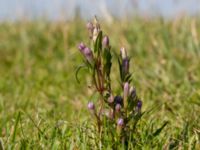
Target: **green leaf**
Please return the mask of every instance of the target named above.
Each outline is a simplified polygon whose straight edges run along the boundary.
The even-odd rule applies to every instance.
[[[153,135],[154,137],[160,134],[161,132],[164,128],[169,122],[167,121],[165,122],[164,123],[164,124],[153,133]]]
[[[112,58],[111,54],[109,50],[105,49],[103,55],[104,66],[104,70],[107,76],[109,76],[112,64],[111,61]]]
[[[16,118],[15,127],[14,125],[14,130],[12,138],[12,142],[14,142],[16,137],[16,134],[17,130],[20,117],[20,116],[21,115],[19,111]]]
[[[4,144],[2,139],[0,137],[0,150],[4,150]]]
[[[130,73],[126,75],[124,80],[125,82],[129,82],[129,84],[132,80],[131,76],[132,78],[132,73],[131,75]]]
[[[12,139],[12,143],[16,142],[15,141],[17,132],[18,126],[20,119],[21,114],[20,111],[19,111],[16,117],[16,121],[15,122],[13,134]],[[12,145],[11,148],[12,150],[14,147],[14,145]]]
[[[99,55],[99,53],[102,48],[102,32],[101,30],[98,34],[97,38],[94,45],[94,50],[95,54],[97,51]]]

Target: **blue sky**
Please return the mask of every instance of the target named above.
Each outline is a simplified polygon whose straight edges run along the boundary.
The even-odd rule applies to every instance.
[[[86,18],[90,18],[95,15],[103,17],[108,18],[112,15],[119,17],[122,17],[127,15],[131,15],[136,13],[142,15],[147,15],[147,14],[151,16],[160,15],[167,17],[173,17],[181,13],[192,15],[200,13],[200,0],[0,0],[0,19],[2,20],[6,19],[7,20],[11,20],[23,17],[28,18],[35,18],[45,16],[51,19],[56,19],[63,18],[68,19],[73,18],[75,10],[78,6],[80,8],[82,16]]]

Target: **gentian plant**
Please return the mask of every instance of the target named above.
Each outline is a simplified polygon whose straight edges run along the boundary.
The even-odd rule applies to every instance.
[[[111,49],[110,41],[108,36],[104,35],[96,18],[95,17],[94,22],[90,22],[86,25],[89,32],[89,37],[91,41],[91,47],[87,46],[83,43],[79,44],[78,48],[84,58],[84,66],[90,70],[94,92],[98,92],[99,97],[96,103],[92,100],[88,102],[88,108],[95,119],[95,123],[97,134],[99,134],[100,140],[102,142],[104,138],[103,134],[111,135],[113,143],[121,143],[127,145],[129,141],[132,141],[132,135],[136,130],[136,126],[138,122],[142,115],[141,111],[142,105],[142,101],[137,97],[136,89],[132,86],[131,81],[132,76],[129,70],[130,62],[130,57],[128,57],[126,49],[123,46],[120,50],[120,52],[117,56],[119,68],[120,80],[119,88],[121,89],[121,93],[114,93],[114,90],[112,88],[110,73],[111,73],[112,62],[112,58],[114,53]],[[77,69],[77,74],[80,69],[81,67]]]

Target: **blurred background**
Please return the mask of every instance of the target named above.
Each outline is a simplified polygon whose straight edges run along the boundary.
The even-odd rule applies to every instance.
[[[173,18],[180,15],[190,15],[188,16],[198,15],[200,12],[200,0],[108,0],[110,1],[104,0],[54,0],[0,0],[0,21],[5,20],[17,20],[22,18],[31,19],[39,18],[44,17],[50,20],[67,20],[72,19],[79,13],[83,18],[87,19],[92,17],[95,15],[102,17],[108,21],[112,21],[112,17],[119,18],[132,16],[137,15],[145,17],[163,16],[166,18]]]
[[[87,120],[92,118],[87,109],[88,101],[97,101],[98,97],[93,94],[94,90],[88,87],[92,84],[87,68],[79,71],[78,78],[82,82],[78,83],[75,76],[78,66],[82,64],[83,58],[76,46],[81,42],[90,45],[88,32],[85,26],[86,22],[93,19],[94,15],[98,17],[104,34],[109,35],[112,52],[119,53],[120,47],[125,46],[131,59],[130,64],[130,72],[133,72],[133,85],[137,90],[139,96],[143,102],[144,115],[138,131],[141,135],[136,142],[140,149],[195,149],[200,150],[200,117],[196,114],[200,114],[200,17],[200,0],[0,0],[0,150],[1,150],[1,138],[4,143],[6,149],[40,149],[60,149],[66,145],[73,145],[62,149],[75,149],[80,146],[85,147],[85,134],[82,134],[83,124],[87,123]],[[120,93],[120,86],[117,57],[113,56],[113,63],[111,75],[113,93]],[[164,121],[171,123],[160,134],[153,138],[153,133],[163,125]]]

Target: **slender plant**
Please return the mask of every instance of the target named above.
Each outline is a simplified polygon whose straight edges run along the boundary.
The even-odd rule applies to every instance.
[[[81,42],[78,47],[81,53],[84,57],[84,66],[90,70],[92,81],[92,86],[91,86],[94,90],[94,92],[98,92],[99,98],[97,102],[91,101],[88,102],[88,108],[94,117],[96,127],[101,141],[105,132],[112,136],[112,142],[120,142],[127,145],[131,138],[132,138],[131,134],[135,132],[137,123],[142,115],[141,111],[142,105],[142,101],[138,97],[136,93],[136,89],[131,85],[131,74],[129,70],[130,57],[128,57],[126,49],[122,47],[119,54],[117,56],[119,68],[120,78],[120,85],[121,93],[115,94],[112,86],[110,74],[111,72],[113,52],[112,53],[108,35],[104,35],[96,18],[95,18],[93,22],[87,22],[87,28],[89,32],[89,37],[91,41],[91,48],[87,46]],[[81,66],[76,71],[80,70]]]

